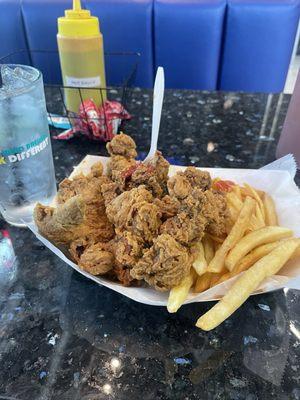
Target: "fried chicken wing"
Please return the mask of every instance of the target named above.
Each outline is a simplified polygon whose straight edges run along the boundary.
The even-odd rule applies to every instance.
[[[117,156],[115,155],[123,156],[126,158],[130,159],[131,158],[135,158],[137,155],[136,149],[136,145],[133,139],[129,136],[125,134],[122,133],[117,135],[106,145],[108,152],[111,156]]]
[[[154,239],[153,246],[145,251],[143,256],[135,266],[130,271],[130,275],[135,279],[140,280],[144,279],[151,286],[160,291],[166,291],[179,284],[182,279],[189,273],[191,265],[191,258],[188,250],[180,244],[169,234],[163,234]]]

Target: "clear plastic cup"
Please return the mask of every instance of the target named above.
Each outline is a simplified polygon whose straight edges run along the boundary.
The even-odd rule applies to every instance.
[[[46,108],[42,75],[37,69],[28,66],[7,64],[0,66],[0,71],[2,79],[2,84],[0,88],[0,210],[5,220],[14,225],[21,226],[32,220],[32,214],[34,206],[38,201],[48,205],[53,199],[56,193],[56,184]]]

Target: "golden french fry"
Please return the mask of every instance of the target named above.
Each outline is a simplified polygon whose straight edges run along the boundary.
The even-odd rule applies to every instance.
[[[167,308],[169,313],[173,313],[177,311],[179,309],[186,299],[188,295],[189,291],[193,284],[195,279],[195,274],[192,268],[189,274],[189,275],[184,278],[178,286],[174,287],[170,290],[167,306]]]
[[[265,211],[266,219],[266,225],[273,226],[279,225],[278,224],[278,220],[275,205],[273,199],[266,193],[264,193],[263,200],[264,207]]]
[[[223,322],[226,319],[238,308],[245,302],[250,295],[260,284],[266,277],[271,276],[277,273],[289,259],[299,245],[299,239],[291,239],[282,242],[273,250],[267,255],[262,258],[240,276],[228,291],[223,298],[206,313],[198,319],[196,326],[206,331],[213,329]]]
[[[232,277],[232,274],[230,272],[226,272],[228,273],[223,274],[215,284],[216,285],[217,285],[227,280]]]
[[[246,231],[246,233],[248,233],[259,229],[265,226],[265,223],[262,227],[261,225],[261,221],[259,221],[255,214],[252,214],[248,227]]]
[[[232,275],[236,275],[246,270],[261,258],[271,252],[274,248],[278,246],[279,242],[278,241],[270,243],[266,244],[265,244],[258,247],[253,250],[241,259],[235,266],[232,271]]]
[[[300,245],[299,245],[293,254],[291,258],[294,259],[298,258],[299,256],[300,258]]]
[[[227,202],[229,204],[239,212],[241,209],[243,205],[243,201],[238,197],[236,193],[232,192],[228,192],[226,196]]]
[[[265,226],[266,225],[265,222],[264,217],[261,211],[260,207],[258,203],[256,203],[255,212],[256,219],[257,221],[258,229],[259,229]]]
[[[242,198],[241,189],[239,185],[234,185],[232,188],[232,192],[235,193],[235,194],[241,202],[242,200]]]
[[[227,256],[225,260],[225,264],[228,270],[232,271],[236,264],[248,253],[256,247],[265,244],[269,243],[291,236],[293,232],[290,229],[276,226],[272,227],[268,226],[252,232],[243,237],[231,250]]]
[[[255,189],[253,187],[246,183],[244,183],[244,185],[249,191],[253,196],[253,197],[257,202],[258,203],[261,210],[262,216],[263,216],[263,220],[265,220],[265,215],[264,206],[262,201],[259,195]]]
[[[222,245],[222,243],[219,243],[215,242],[214,245],[215,253]]]
[[[196,273],[200,276],[204,274],[206,272],[207,268],[207,263],[204,252],[204,248],[202,242],[198,242],[196,246],[196,258],[194,262],[193,263],[193,267]]]
[[[228,208],[229,214],[231,221],[233,221],[234,224],[237,219],[240,211],[241,210],[237,210],[234,206],[232,206],[229,202],[227,208]]]
[[[211,273],[206,273],[201,276],[198,276],[196,282],[194,289],[194,292],[198,293],[202,292],[206,290],[210,287],[211,278],[213,274]]]
[[[249,191],[246,187],[240,187],[242,196],[243,197],[249,196],[254,198],[253,196],[253,192]],[[255,189],[255,192],[260,196],[258,197],[262,198],[265,192],[261,190],[257,189]]]
[[[211,273],[211,277],[210,286],[211,287],[215,286],[219,279],[226,273],[226,269],[224,269],[219,273]]]
[[[255,205],[255,201],[251,198],[247,197],[244,203],[238,218],[232,229],[224,241],[221,246],[216,252],[214,257],[209,264],[207,271],[217,273],[223,269],[225,260],[227,254],[243,236],[246,230],[253,211]]]
[[[218,237],[207,233],[208,236],[216,243],[222,244],[224,242],[225,238]]]
[[[213,242],[210,237],[209,237],[205,235],[202,241],[204,249],[204,253],[207,264],[211,261],[214,256],[214,247]]]

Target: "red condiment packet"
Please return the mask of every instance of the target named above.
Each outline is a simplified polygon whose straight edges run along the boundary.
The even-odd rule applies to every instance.
[[[74,117],[74,126],[70,129],[61,133],[53,138],[55,139],[67,140],[78,134],[82,134],[88,137],[88,138],[100,141],[110,141],[117,133],[122,120],[126,120],[131,118],[131,116],[125,109],[122,104],[116,101],[105,101],[103,105],[98,108],[91,98],[83,102],[80,106],[78,115]]]

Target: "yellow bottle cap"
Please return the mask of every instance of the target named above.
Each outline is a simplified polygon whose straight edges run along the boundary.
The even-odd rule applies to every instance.
[[[100,31],[98,18],[91,15],[89,10],[82,9],[81,6],[80,0],[73,0],[73,9],[65,11],[65,17],[58,17],[58,34],[65,36],[72,37],[81,37],[94,36],[99,35]]]

